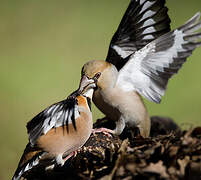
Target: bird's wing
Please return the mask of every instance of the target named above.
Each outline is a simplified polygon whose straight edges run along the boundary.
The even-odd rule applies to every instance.
[[[143,48],[132,55],[127,63],[120,71],[118,76],[117,85],[121,87],[125,91],[132,91],[134,90],[149,100],[160,104],[161,98],[165,92],[166,86],[170,77],[179,71],[182,65],[191,54],[193,50],[201,45],[201,33],[196,31],[201,30],[200,12],[198,12],[189,20],[185,24],[179,28],[162,36],[155,40],[150,43]]]
[[[123,17],[117,30],[111,40],[108,53],[106,60],[116,66],[118,70],[122,68],[127,61],[129,56],[146,45],[160,36],[170,31],[170,21],[169,17],[167,13],[168,9],[165,6],[165,0],[131,0],[131,1]]]
[[[46,134],[50,129],[62,126],[67,126],[67,131],[68,129],[68,125],[72,123],[75,130],[76,130],[76,124],[75,120],[79,117],[78,104],[76,97],[71,96],[73,97],[67,98],[67,99],[60,102],[54,104],[47,108],[36,116],[27,124],[27,128],[29,136],[29,140],[32,145],[34,145],[39,137],[43,134]]]
[[[41,160],[46,153],[47,152],[44,152],[36,146],[33,146],[29,143],[28,143],[21,158],[16,171],[15,172],[14,176],[13,176],[12,180],[16,180],[20,179],[20,178],[24,173],[25,172],[29,170],[34,166],[38,165],[40,160]]]

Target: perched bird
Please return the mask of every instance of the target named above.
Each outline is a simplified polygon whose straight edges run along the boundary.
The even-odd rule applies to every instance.
[[[194,49],[201,45],[199,41],[201,37],[201,33],[195,32],[201,29],[200,13],[198,13],[188,21],[184,25],[173,31],[169,32],[169,18],[167,14],[167,8],[164,6],[165,0],[132,0],[118,28],[111,41],[106,61],[97,60],[89,61],[83,66],[82,75],[91,78],[98,72],[102,73],[97,82],[97,88],[93,96],[93,101],[95,104],[107,117],[115,122],[116,126],[115,130],[104,130],[118,135],[121,134],[126,124],[132,127],[137,127],[141,136],[148,137],[150,133],[150,118],[146,108],[142,100],[141,95],[152,102],[160,103],[161,99],[165,92],[168,81],[174,74],[178,72],[182,65],[191,54]]]
[[[116,122],[116,128],[113,132],[105,129],[102,130],[112,133],[119,134],[123,131],[125,124],[125,120],[128,124],[129,121],[132,127],[139,127],[141,130],[141,135],[145,137],[149,136],[150,126],[150,120],[149,115],[145,106],[139,94],[135,91],[127,92],[120,88],[115,86],[118,74],[121,68],[126,64],[132,54],[141,49],[146,45],[152,41],[156,39],[162,35],[170,31],[170,23],[171,21],[167,13],[168,9],[165,5],[165,0],[131,0],[129,5],[123,17],[117,30],[111,40],[108,53],[106,60],[108,62],[100,61],[94,61],[87,63],[83,69],[86,73],[91,75],[100,69],[100,71],[107,69],[112,69],[107,72],[102,76],[106,76],[104,82],[100,84],[95,92],[93,97],[93,101],[98,108],[110,119]],[[110,90],[109,86],[119,89],[118,95],[113,96],[109,95],[114,93]],[[120,109],[119,104],[123,104]]]
[[[19,179],[24,173],[40,163],[48,160],[49,164],[63,165],[67,159],[74,155],[76,155],[76,151],[81,147],[82,147],[89,137],[92,131],[92,127],[93,123],[92,118],[92,114],[90,109],[92,96],[97,80],[101,73],[97,73],[94,77],[90,78],[90,79],[85,76],[82,77],[79,88],[78,90],[74,92],[64,100],[54,104],[47,108],[36,116],[27,124],[27,128],[29,137],[29,142],[25,149],[13,178],[13,180]]]

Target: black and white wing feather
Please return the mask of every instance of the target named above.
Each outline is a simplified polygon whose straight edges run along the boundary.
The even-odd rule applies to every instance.
[[[121,70],[120,70],[117,82],[117,85],[121,87],[124,91],[136,91],[149,100],[160,104],[161,98],[165,92],[168,81],[171,76],[178,72],[182,65],[191,54],[193,50],[201,45],[201,32],[197,32],[201,30],[200,12],[187,21],[184,25],[177,29],[162,36],[150,43],[130,57],[129,60]]]
[[[160,36],[170,31],[170,21],[169,17],[167,13],[168,10],[165,6],[165,0],[131,0],[131,1],[124,15],[118,28],[111,41],[109,48],[108,54],[106,60],[116,66],[118,70],[122,68],[127,61],[129,56],[146,45]]]
[[[54,104],[47,108],[36,116],[27,124],[27,128],[29,136],[29,140],[32,145],[34,145],[39,137],[43,134],[46,134],[50,129],[62,126],[64,127],[66,125],[68,131],[68,125],[72,123],[74,127],[75,131],[76,129],[76,124],[75,120],[79,117],[78,105],[76,97],[70,96],[71,97],[67,99]]]
[[[19,180],[24,173],[24,172],[28,171],[34,167],[34,166],[38,165],[40,161],[47,153],[48,152],[44,152],[40,149],[35,146],[36,147],[33,147],[28,143],[21,158],[19,163],[18,166],[17,170],[16,170],[14,175],[12,179],[13,180]],[[25,156],[28,154],[35,154],[31,157],[32,156]]]

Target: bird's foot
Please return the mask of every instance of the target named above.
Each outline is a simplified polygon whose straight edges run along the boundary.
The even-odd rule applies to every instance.
[[[73,156],[74,157],[78,156],[77,155],[77,151],[74,151],[68,155],[63,159],[64,161],[65,162]]]
[[[63,157],[62,158],[63,154],[59,154],[56,159],[57,164],[61,166],[63,166],[67,160],[71,158],[73,155],[75,157],[77,155],[77,151],[74,151],[68,155],[64,158]]]
[[[105,134],[106,136],[111,137],[113,136],[110,134],[114,134],[114,130],[109,129],[105,128],[98,128],[96,129],[92,129],[92,132],[94,136],[96,132],[97,133],[101,133],[101,132]]]

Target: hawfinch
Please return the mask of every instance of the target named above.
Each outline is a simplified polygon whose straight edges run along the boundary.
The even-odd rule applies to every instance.
[[[160,103],[161,99],[165,92],[168,81],[174,74],[176,74],[188,57],[192,54],[193,50],[201,45],[199,41],[201,37],[201,33],[195,32],[201,29],[200,14],[199,12],[189,20],[182,26],[173,31],[169,32],[169,25],[170,21],[167,14],[167,9],[164,5],[165,0],[132,0],[118,28],[111,41],[106,61],[98,60],[89,61],[83,66],[82,75],[90,78],[100,71],[101,75],[97,82],[97,88],[94,93],[93,97],[93,101],[95,104],[107,117],[115,122],[116,126],[115,130],[109,130],[107,131],[118,135],[121,134],[126,124],[131,127],[137,127],[141,136],[144,137],[148,137],[150,133],[150,117],[144,104],[141,97],[142,96],[151,101],[156,103]]]
[[[44,110],[36,116],[27,124],[27,128],[29,137],[29,142],[25,149],[13,178],[13,180],[19,179],[24,173],[40,163],[41,162],[47,160],[53,164],[63,165],[67,159],[76,154],[76,152],[79,148],[83,146],[89,137],[92,131],[92,127],[93,123],[92,118],[92,114],[90,109],[92,96],[97,80],[100,75],[100,72],[90,79],[85,76],[82,77],[79,88],[78,90],[74,92],[64,100],[54,104],[50,106]]]

